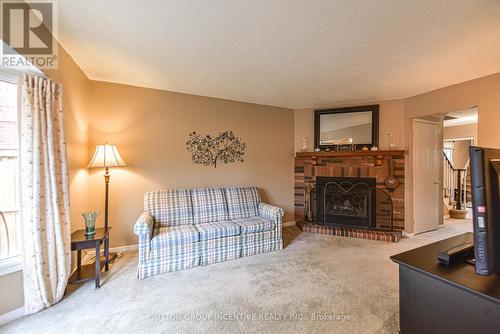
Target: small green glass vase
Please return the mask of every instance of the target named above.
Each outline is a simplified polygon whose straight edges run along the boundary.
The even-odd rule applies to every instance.
[[[91,236],[95,234],[95,227],[96,219],[99,214],[99,212],[83,212],[82,215],[84,217],[85,223],[85,235],[87,236]]]

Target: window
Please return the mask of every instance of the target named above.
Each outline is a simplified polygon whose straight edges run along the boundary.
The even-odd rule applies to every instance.
[[[17,76],[11,76],[0,72],[0,266],[19,256],[21,252],[19,230],[18,175],[18,144],[19,140],[18,127],[18,97]]]

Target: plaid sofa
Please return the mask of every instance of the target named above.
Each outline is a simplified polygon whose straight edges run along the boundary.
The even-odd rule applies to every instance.
[[[144,197],[144,210],[133,228],[139,239],[138,278],[142,279],[157,274],[185,269],[234,259],[245,256],[282,249],[282,225],[283,209],[262,202],[257,187],[230,187],[226,188],[211,188],[164,190],[147,192]]]

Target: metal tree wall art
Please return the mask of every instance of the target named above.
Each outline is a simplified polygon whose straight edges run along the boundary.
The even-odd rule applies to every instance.
[[[244,161],[244,157],[245,143],[241,142],[241,138],[235,136],[232,131],[225,131],[214,137],[210,135],[203,136],[195,132],[190,133],[186,144],[186,148],[192,155],[192,162],[196,164],[202,164],[206,166],[212,166],[216,167],[218,162],[221,161],[225,163],[242,162]]]

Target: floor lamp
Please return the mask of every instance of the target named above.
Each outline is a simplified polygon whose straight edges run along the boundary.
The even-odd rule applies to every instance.
[[[116,146],[106,143],[105,144],[97,145],[95,152],[87,168],[105,168],[104,178],[105,184],[105,201],[104,224],[104,228],[107,230],[109,226],[108,215],[109,217],[108,209],[108,205],[110,173],[109,170],[112,167],[121,167],[126,166],[126,164],[123,159],[122,159]],[[116,253],[110,253],[110,262],[113,262],[117,255]]]

